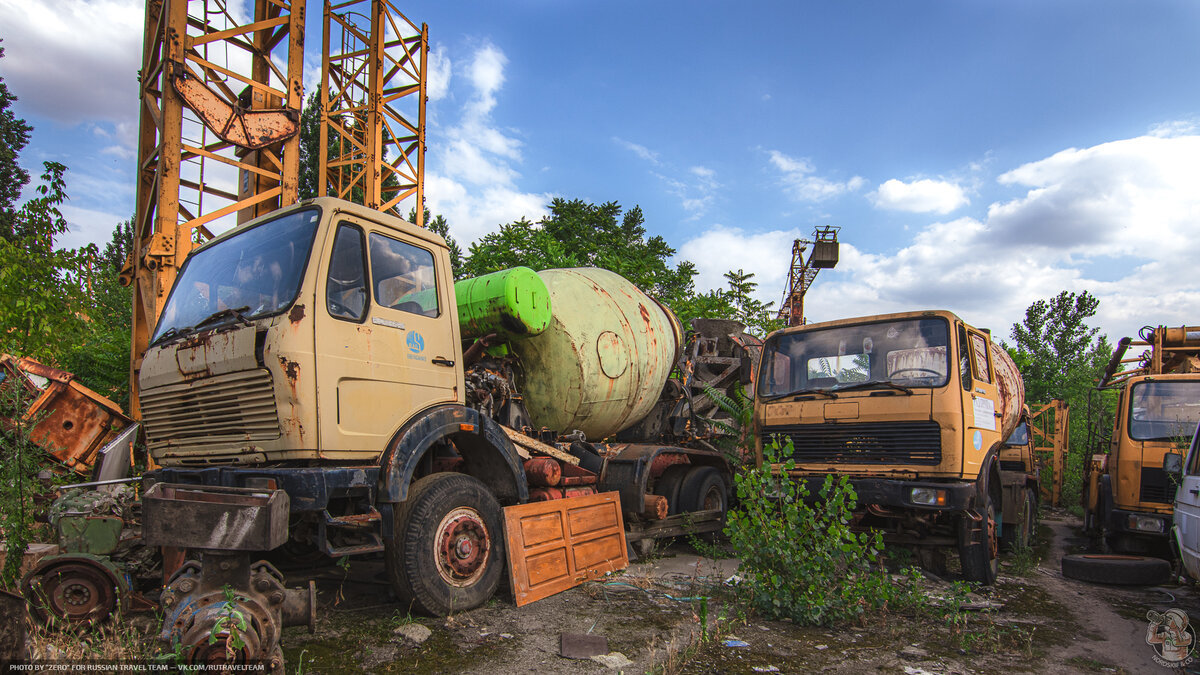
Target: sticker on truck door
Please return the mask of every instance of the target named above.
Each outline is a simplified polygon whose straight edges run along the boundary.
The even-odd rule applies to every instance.
[[[973,398],[974,427],[994,431],[997,429],[994,402],[988,398]]]

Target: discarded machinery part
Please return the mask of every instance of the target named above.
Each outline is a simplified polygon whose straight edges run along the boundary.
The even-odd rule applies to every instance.
[[[668,312],[629,281],[612,272],[598,268],[549,269],[539,273],[549,291],[554,314],[549,326],[542,334],[511,341],[510,347],[523,364],[539,364],[539,368],[526,368],[518,383],[533,424],[559,430],[579,429],[590,438],[606,438],[642,420],[656,404],[673,366],[678,342],[677,321],[672,322]]]
[[[288,538],[289,497],[284,490],[156,483],[143,495],[143,538],[147,545],[199,549],[234,551],[270,551],[282,545]]]
[[[228,102],[209,88],[184,67],[178,67],[171,81],[183,101],[218,138],[239,147],[253,150],[263,148],[284,141],[299,132],[299,119],[295,112],[287,109],[269,110],[245,110]]]
[[[93,481],[102,484],[115,484],[115,481],[126,480],[130,474],[132,467],[133,445],[140,430],[140,425],[132,422],[111,441],[98,451],[93,467],[92,477]]]
[[[23,413],[27,417],[42,416],[31,432],[31,440],[63,466],[85,476],[91,476],[97,453],[125,433],[133,422],[115,403],[78,383],[71,373],[42,364],[31,358],[18,358],[5,354],[0,356],[0,373],[25,389],[31,402]],[[0,417],[0,425],[7,421]]]
[[[593,486],[575,486],[566,488],[552,487],[544,487],[534,488],[530,490],[530,501],[532,502],[553,500],[597,494],[597,489]]]
[[[165,615],[159,639],[168,645],[181,645],[184,663],[190,665],[266,663],[269,671],[281,672],[283,661],[280,639],[283,628],[304,625],[312,632],[315,626],[315,584],[312,580],[304,590],[284,588],[282,575],[266,561],[250,563],[248,554],[204,551],[200,561],[188,561],[175,573],[160,598]]]
[[[575,441],[568,446],[568,451],[572,457],[576,460],[575,464],[579,467],[596,474],[601,474],[603,471],[604,461],[602,457],[591,449],[591,446],[583,442]]]
[[[1024,382],[1018,368],[1006,350],[994,341],[989,341],[999,392],[999,400],[996,404],[996,413],[999,418],[1000,438],[1007,439],[1016,428],[1024,408],[1025,402]]]
[[[22,593],[27,601],[32,615],[43,624],[53,621],[65,621],[73,625],[102,623],[116,611],[126,609],[130,593],[130,588],[123,572],[113,563],[105,558],[87,554],[68,554],[44,558],[24,578],[21,585]]]
[[[143,476],[134,477],[93,481],[84,483],[80,483],[58,486],[58,490],[66,490],[80,488],[90,488],[125,484],[138,483],[142,482]]]
[[[476,338],[493,334],[509,337],[537,336],[549,326],[552,314],[551,298],[545,283],[537,273],[526,267],[514,267],[454,283],[460,327],[464,338]]]
[[[506,426],[500,425],[506,435],[515,445],[528,451],[546,455],[570,464],[576,465],[580,464],[580,459],[567,452],[532,438],[520,432]]]
[[[661,520],[667,517],[669,512],[669,505],[667,497],[659,495],[647,494],[644,499],[645,506],[642,513],[643,517],[648,520]]]
[[[527,479],[532,486],[551,487],[558,485],[562,479],[562,466],[556,460],[546,457],[531,458],[524,462],[524,468]]]
[[[1075,580],[1114,585],[1155,585],[1166,582],[1170,574],[1171,565],[1168,561],[1157,558],[1137,556],[1108,554],[1073,554],[1062,556],[1061,569],[1064,576]]]
[[[679,512],[679,491],[684,478],[690,469],[690,465],[674,465],[667,468],[656,480],[654,486],[654,493],[664,497],[668,500],[669,510],[669,515],[674,515]]]
[[[0,590],[0,664],[14,663],[26,659],[28,653],[26,642],[28,631],[26,617],[26,600],[21,595],[7,591]]]

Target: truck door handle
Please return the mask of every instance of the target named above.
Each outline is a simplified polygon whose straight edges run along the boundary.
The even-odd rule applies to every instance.
[[[449,367],[453,367],[455,362],[451,360],[441,357],[437,357],[430,360],[432,364],[437,365]]]
[[[1200,496],[1200,488],[1194,488],[1188,491],[1190,492],[1190,493],[1195,496]]]

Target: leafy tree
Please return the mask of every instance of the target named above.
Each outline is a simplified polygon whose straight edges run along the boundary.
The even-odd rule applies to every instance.
[[[80,335],[84,315],[74,310],[82,306],[80,288],[69,279],[73,275],[78,276],[80,257],[76,251],[53,248],[54,237],[67,231],[67,224],[58,208],[67,198],[64,177],[66,166],[46,161],[41,185],[37,187],[37,196],[27,201],[14,216],[14,238],[0,240],[0,327],[0,351],[29,356],[51,363],[59,363],[67,348]]]
[[[17,164],[18,153],[27,145],[32,127],[23,120],[16,117],[10,107],[17,100],[0,77],[0,238],[11,240],[14,236],[14,227],[16,216],[14,205],[22,190],[29,180],[29,174]],[[0,59],[4,54],[4,49],[0,46]]]
[[[321,117],[320,104],[320,87],[309,96],[306,106],[301,113],[299,138],[299,180],[298,191],[300,199],[309,199],[319,195],[319,158]]]
[[[1076,502],[1082,478],[1084,456],[1088,453],[1086,441],[1089,428],[1104,423],[1113,404],[1112,396],[1091,391],[1111,356],[1112,348],[1105,335],[1099,335],[1099,329],[1088,326],[1087,320],[1096,314],[1100,301],[1085,290],[1079,294],[1063,291],[1049,300],[1039,300],[1028,306],[1023,323],[1013,325],[1011,336],[1015,344],[1008,348],[1023,377],[1027,399],[1031,404],[1048,402],[1052,398],[1064,399],[1070,406],[1072,417],[1070,447],[1064,479],[1064,503]]]
[[[728,296],[734,311],[733,317],[745,324],[749,332],[763,336],[782,327],[784,323],[772,317],[773,300],[765,303],[756,299],[752,295],[758,284],[752,280],[755,275],[739,268],[736,272],[730,271],[724,275],[729,287]]]
[[[500,231],[488,234],[471,246],[465,268],[466,276],[477,276],[516,265],[524,265],[537,270],[555,267],[595,266],[610,270],[628,279],[645,292],[673,307],[694,296],[693,278],[696,272],[693,264],[684,260],[671,267],[669,260],[676,252],[661,236],[647,237],[642,210],[636,206],[623,214],[618,202],[608,202],[598,206],[582,201],[557,198],[550,204],[550,214],[535,224],[525,219],[501,226]]]

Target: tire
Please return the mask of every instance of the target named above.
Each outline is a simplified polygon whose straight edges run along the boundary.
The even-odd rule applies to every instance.
[[[676,515],[679,511],[679,494],[682,483],[690,468],[687,464],[668,467],[655,482],[654,494],[668,498],[669,515]]]
[[[1136,556],[1105,554],[1073,554],[1062,557],[1061,569],[1064,576],[1075,580],[1112,585],[1156,585],[1166,582],[1169,578],[1171,567],[1169,562],[1164,559]]]
[[[719,470],[709,466],[698,466],[691,469],[684,478],[679,491],[679,512],[689,512],[719,509],[724,512],[728,509],[728,496],[726,484]]]
[[[492,597],[501,583],[506,567],[501,509],[496,499],[479,480],[461,473],[438,473],[418,480],[410,486],[407,500],[395,509],[395,537],[385,551],[389,580],[400,601],[408,607],[433,616],[445,616],[480,606]]]
[[[996,539],[996,511],[993,496],[988,492],[984,492],[979,510],[983,518],[983,522],[978,524],[964,514],[960,517],[959,530],[959,550],[961,565],[964,577],[967,581],[978,582],[988,586],[994,584],[998,575],[998,543]]]
[[[1006,523],[1003,529],[1001,540],[1001,546],[1006,550],[1011,551],[1018,548],[1027,548],[1032,544],[1036,531],[1036,519],[1037,507],[1032,490],[1026,489],[1022,491],[1022,502],[1018,509],[1018,522],[1010,524]]]

